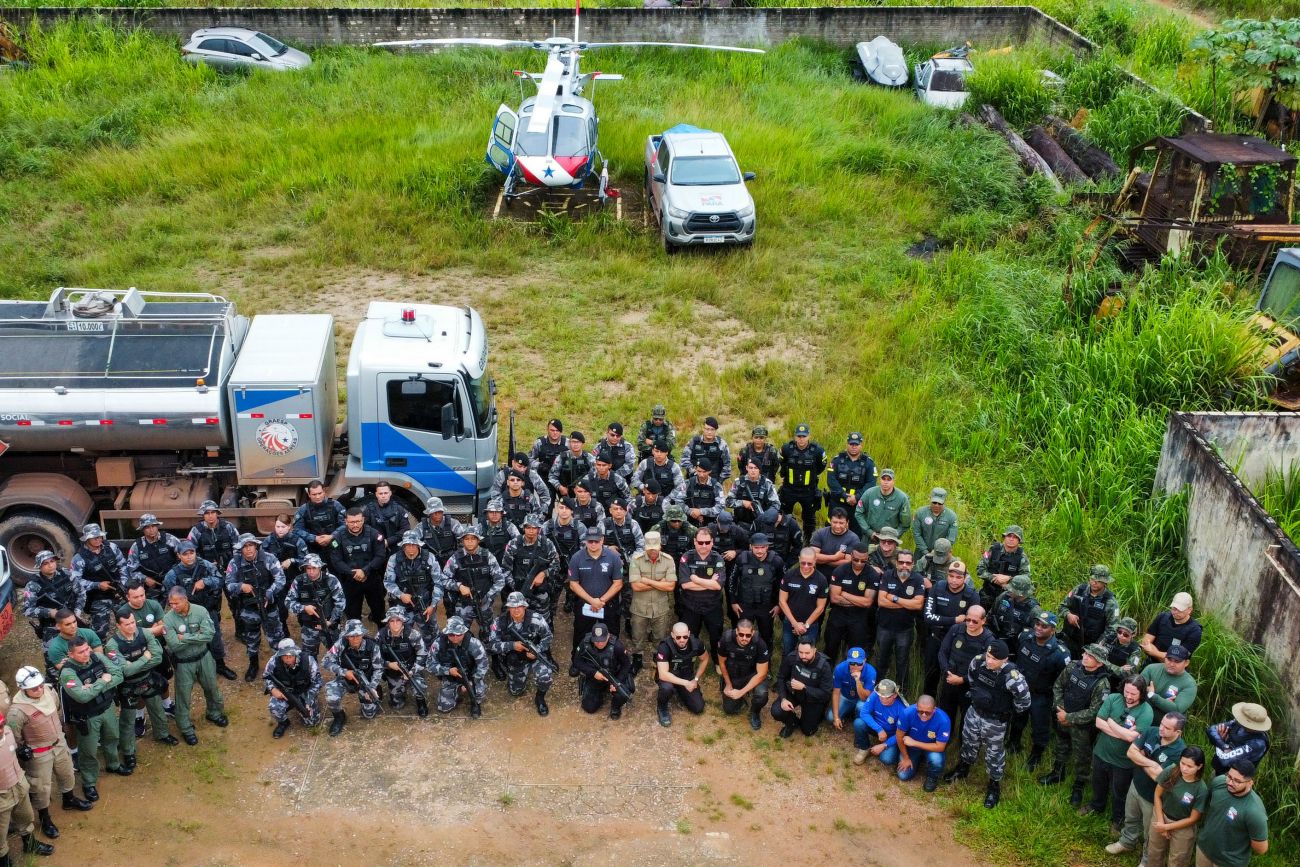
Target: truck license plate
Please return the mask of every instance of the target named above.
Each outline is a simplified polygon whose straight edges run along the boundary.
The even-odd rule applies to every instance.
[[[702,238],[703,243],[708,244],[720,244],[724,242],[724,237],[720,235],[709,235]]]

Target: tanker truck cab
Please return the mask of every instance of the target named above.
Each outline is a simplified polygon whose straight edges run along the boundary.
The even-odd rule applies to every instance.
[[[371,484],[382,479],[405,484],[422,499],[433,494],[443,498],[450,512],[469,515],[479,511],[478,493],[489,489],[496,469],[497,425],[494,384],[487,369],[487,333],[481,317],[473,308],[372,301],[353,339],[347,370],[349,456],[345,474],[349,485]]]

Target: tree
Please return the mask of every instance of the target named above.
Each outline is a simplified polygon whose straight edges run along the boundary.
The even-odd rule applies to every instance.
[[[1239,89],[1258,89],[1263,95],[1256,117],[1258,130],[1263,127],[1270,106],[1276,103],[1290,110],[1300,108],[1300,18],[1263,20],[1231,19],[1223,21],[1219,29],[1207,31],[1193,40],[1190,46],[1195,56],[1208,59],[1216,73],[1221,68]]]

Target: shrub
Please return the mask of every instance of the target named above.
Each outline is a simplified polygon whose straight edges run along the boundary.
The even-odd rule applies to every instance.
[[[1183,112],[1182,108],[1162,94],[1132,84],[1118,93],[1113,99],[1091,112],[1085,130],[1088,137],[1100,147],[1104,148],[1118,161],[1122,162],[1133,148],[1156,136],[1178,134]]]

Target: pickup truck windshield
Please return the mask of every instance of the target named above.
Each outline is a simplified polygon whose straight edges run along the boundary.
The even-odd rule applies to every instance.
[[[677,158],[671,164],[671,183],[675,185],[689,186],[704,185],[728,185],[740,183],[741,177],[735,162],[730,156],[697,157]]]
[[[929,91],[948,92],[966,92],[964,77],[960,72],[952,70],[935,70],[929,86]]]

